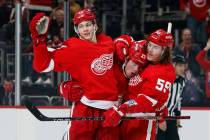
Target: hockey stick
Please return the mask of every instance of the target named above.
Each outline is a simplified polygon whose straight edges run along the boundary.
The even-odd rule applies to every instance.
[[[91,121],[89,120],[94,121],[103,121],[104,119],[104,117],[48,117],[44,115],[40,112],[36,106],[35,106],[30,102],[26,102],[25,107],[26,105],[26,107],[38,120],[43,121]],[[142,116],[138,117],[122,117],[123,120],[130,120],[134,119],[147,120],[156,120],[160,119],[160,117],[154,116]],[[164,118],[165,120],[169,120],[186,119],[190,119],[190,116],[165,116]]]
[[[167,29],[167,33],[171,33],[172,27],[172,23],[170,22],[169,21]]]
[[[102,117],[48,117],[42,114],[36,106],[31,103],[32,102],[27,101],[25,104],[26,107],[38,120],[43,121],[81,121],[85,120],[86,121],[90,120],[101,121],[105,119]]]

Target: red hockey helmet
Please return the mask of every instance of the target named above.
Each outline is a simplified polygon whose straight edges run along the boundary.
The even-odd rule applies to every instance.
[[[159,29],[155,31],[148,36],[147,40],[152,42],[158,45],[165,47],[173,47],[174,41],[173,37],[171,33],[168,33],[162,29]]]
[[[129,49],[129,59],[138,64],[139,65],[141,66],[139,67],[144,67],[147,63],[147,54],[145,50],[143,50],[143,46],[148,42],[146,40],[142,40],[140,41],[135,41],[131,46]]]
[[[96,18],[96,17],[95,13],[90,10],[91,9],[86,8],[85,9],[79,10],[74,16],[73,21],[74,25],[78,25],[80,23],[84,21],[91,20],[97,19]]]

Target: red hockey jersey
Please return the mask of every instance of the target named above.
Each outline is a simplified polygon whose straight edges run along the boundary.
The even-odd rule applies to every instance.
[[[151,105],[145,105],[149,102],[144,99],[148,99],[151,104],[152,102],[152,108],[155,108],[156,111],[160,110],[164,107],[167,102],[168,97],[170,88],[174,81],[176,76],[174,68],[172,64],[164,65],[165,64],[160,64],[154,65],[150,64],[145,68],[143,72],[136,76],[130,79],[129,84],[129,89],[128,99],[134,99],[145,107]],[[149,111],[150,113],[151,109],[144,108],[143,111],[145,112]]]
[[[114,76],[115,76],[113,68],[113,52],[114,50],[112,46],[112,39],[104,34],[97,35],[98,42],[94,43],[76,38],[71,38],[64,42],[63,48],[58,49],[51,53],[48,52],[45,44],[41,44],[38,46],[34,46],[34,56],[33,65],[34,69],[40,72],[48,72],[52,70],[55,71],[67,71],[71,75],[73,79],[79,82],[84,91],[84,95],[81,99],[81,102],[89,106],[102,109],[109,109],[112,105],[116,103],[118,96],[117,82]]]
[[[185,10],[185,9],[188,5],[190,10],[190,15],[194,17],[196,19],[200,21],[204,21],[205,20],[207,16],[207,12],[210,7],[210,0],[179,0],[180,2],[180,8],[181,10]]]

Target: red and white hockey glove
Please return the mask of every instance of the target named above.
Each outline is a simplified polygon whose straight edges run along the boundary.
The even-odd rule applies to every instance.
[[[69,101],[74,102],[79,101],[81,98],[83,94],[83,90],[80,85],[77,82],[73,81],[68,80],[70,81],[65,81],[60,84],[59,87],[59,92],[61,96],[62,96]]]
[[[134,100],[130,100],[126,102],[118,107],[116,106],[114,106],[104,113],[105,119],[103,125],[105,127],[113,127],[117,126],[120,122],[121,121],[121,117],[123,117],[126,113],[130,112],[130,108],[131,106],[135,106],[138,105],[136,101]],[[134,111],[132,107],[131,109],[133,113],[134,112],[138,110],[134,109]]]
[[[121,105],[117,108],[118,107],[114,106],[110,109],[104,113],[105,119],[103,126],[109,127],[113,127],[118,125],[120,123],[122,115],[123,116],[125,116],[126,113],[135,113],[155,112],[155,108],[154,107],[157,101],[147,96],[142,94],[143,95],[140,95],[136,98],[135,99],[131,99]]]
[[[132,99],[128,101],[118,107],[117,106],[113,106],[113,107],[104,113],[105,119],[104,123],[103,124],[104,127],[113,127],[117,126],[120,122],[121,121],[121,117],[122,117],[127,113],[135,113],[139,111],[139,108],[143,109],[142,108],[136,101],[137,100]]]
[[[128,55],[129,47],[133,40],[131,36],[125,35],[121,35],[121,36],[115,39],[114,42],[114,46],[117,56],[117,57],[119,60],[120,61],[124,62],[127,55]]]
[[[105,121],[104,119],[103,126],[106,127],[113,127],[117,126],[120,122],[121,121],[121,117],[124,116],[125,112],[124,114],[123,109],[122,111],[116,106],[114,106],[105,112],[104,113]]]
[[[34,45],[36,45],[42,42],[44,42],[45,44],[46,41],[49,25],[50,20],[49,17],[48,17],[43,13],[37,13],[30,22],[29,28],[31,33],[32,38]]]

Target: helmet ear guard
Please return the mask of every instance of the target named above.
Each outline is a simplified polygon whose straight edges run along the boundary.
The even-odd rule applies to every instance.
[[[98,29],[98,27],[95,23],[94,29],[95,33]]]
[[[78,35],[78,30],[76,26],[74,26],[74,30]]]

